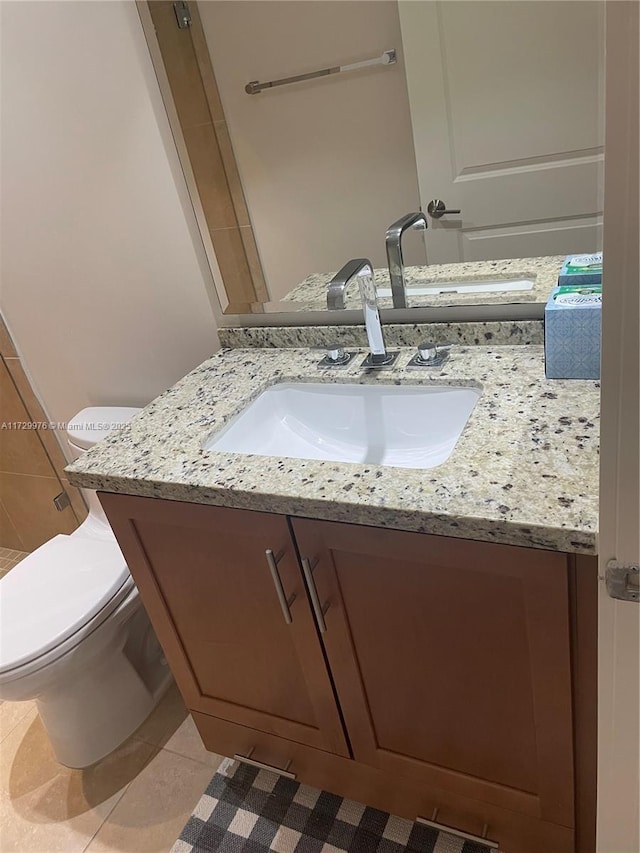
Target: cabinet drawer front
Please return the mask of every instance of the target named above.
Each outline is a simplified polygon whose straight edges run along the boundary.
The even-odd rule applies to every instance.
[[[343,729],[286,518],[270,514],[126,496],[105,494],[100,497],[188,707],[315,747],[348,754]]]
[[[328,630],[322,635],[356,760],[400,776],[565,826],[573,826],[573,767],[569,614],[566,555],[520,548],[326,522],[295,520],[293,526],[301,556],[317,562],[314,575]]]
[[[297,781],[411,820],[421,816],[430,817],[437,807],[439,821],[468,833],[480,834],[486,824],[490,837],[500,842],[500,849],[514,853],[574,853],[573,833],[571,829],[548,823],[485,803],[458,796],[434,787],[411,783],[399,776],[389,774],[352,760],[249,729],[230,722],[194,712],[192,716],[207,749],[230,757],[249,754],[260,762],[274,767],[286,768],[295,775]]]

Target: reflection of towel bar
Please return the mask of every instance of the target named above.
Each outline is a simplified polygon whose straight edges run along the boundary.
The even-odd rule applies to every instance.
[[[381,56],[371,59],[340,66],[336,66],[304,74],[289,77],[263,83],[256,81],[249,82],[245,87],[245,91],[249,94],[257,94],[266,89],[321,77],[339,73],[354,71],[373,66],[395,64],[397,60],[396,50],[392,49],[384,52]]]

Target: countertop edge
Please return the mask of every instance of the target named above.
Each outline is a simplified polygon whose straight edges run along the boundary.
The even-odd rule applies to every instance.
[[[73,486],[118,494],[263,512],[271,512],[275,514],[414,532],[567,553],[593,555],[597,554],[597,532],[518,523],[503,519],[446,515],[374,505],[367,505],[270,494],[236,489],[195,486],[190,489],[181,484],[174,484],[163,481],[139,480],[120,477],[97,476],[69,470],[68,480]],[[163,491],[178,487],[181,491],[180,496],[170,496]]]

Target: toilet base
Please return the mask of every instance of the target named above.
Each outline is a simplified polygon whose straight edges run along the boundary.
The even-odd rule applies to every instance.
[[[99,655],[69,668],[68,677],[48,686],[36,699],[38,711],[58,762],[71,768],[83,768],[92,765],[113,751],[139,727],[157,704],[173,680],[160,647],[144,610],[140,607],[126,626],[126,632],[118,631],[122,641],[107,654]]]
[[[155,707],[172,682],[168,667],[155,690],[149,691],[124,655],[114,655],[77,682],[71,692],[67,689],[51,691],[36,700],[37,708],[57,761],[70,768],[84,768],[94,764],[112,752],[140,726]]]

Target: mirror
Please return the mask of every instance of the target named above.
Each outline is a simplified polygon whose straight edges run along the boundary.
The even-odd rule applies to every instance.
[[[340,0],[189,0],[188,4],[151,0],[147,6],[165,76],[165,94],[204,241],[214,260],[223,311],[232,314],[327,310],[326,289],[332,274],[353,257],[368,257],[375,268],[380,307],[393,306],[384,237],[390,225],[407,213],[423,210],[428,228],[409,228],[402,237],[407,307],[545,303],[565,254],[594,252],[601,248],[603,129],[603,2],[580,0],[542,3],[531,0]],[[346,294],[345,307],[359,307],[357,288]]]

